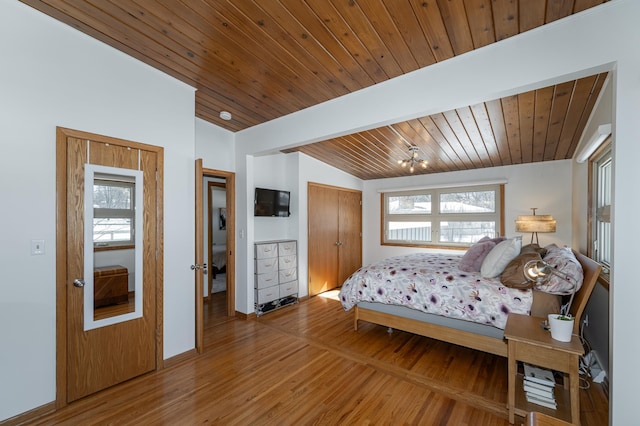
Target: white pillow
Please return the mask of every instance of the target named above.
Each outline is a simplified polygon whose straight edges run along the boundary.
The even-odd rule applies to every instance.
[[[494,278],[500,275],[511,260],[518,256],[521,250],[522,240],[519,238],[512,238],[501,242],[494,247],[485,258],[481,266],[481,276],[487,278]]]

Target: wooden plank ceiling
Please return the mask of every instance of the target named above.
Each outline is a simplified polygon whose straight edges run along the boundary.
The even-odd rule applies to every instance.
[[[196,88],[196,116],[234,132],[286,115],[504,39],[598,5],[606,0],[181,0],[21,0],[27,4]],[[289,150],[298,150],[364,179],[407,175],[396,161],[409,155],[407,146],[415,144],[420,148],[420,156],[429,161],[429,168],[415,172],[430,173],[570,158],[604,80],[602,74],[514,96]],[[232,120],[220,119],[220,111],[230,111]]]

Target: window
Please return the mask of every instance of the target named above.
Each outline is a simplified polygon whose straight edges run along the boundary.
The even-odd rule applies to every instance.
[[[612,153],[610,143],[599,151],[592,164],[593,181],[592,198],[592,244],[593,250],[592,257],[603,265],[604,272],[608,273],[610,267],[611,255],[611,223],[610,219],[612,184]]]
[[[496,236],[501,233],[502,225],[500,221],[502,208],[502,185],[487,185],[483,186],[429,189],[384,193],[382,197],[383,203],[383,231],[382,244],[414,246],[440,246],[467,247],[485,236]]]
[[[94,209],[93,222],[93,237],[94,247],[102,247],[125,246],[134,244],[135,226],[134,190],[135,186],[134,182],[129,182],[117,180],[111,180],[105,177],[96,177],[93,186],[93,205]]]

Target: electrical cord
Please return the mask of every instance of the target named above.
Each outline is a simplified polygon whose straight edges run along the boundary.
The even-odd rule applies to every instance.
[[[584,355],[581,355],[579,359],[579,389],[589,389],[591,385],[591,381],[588,379],[592,379],[590,370],[593,362],[592,356],[589,360],[585,357],[591,353],[591,347],[589,343],[584,336],[584,331],[585,323],[581,322],[579,329],[579,338],[584,350]]]

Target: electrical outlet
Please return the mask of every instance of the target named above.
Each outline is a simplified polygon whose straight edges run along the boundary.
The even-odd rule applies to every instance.
[[[588,314],[585,314],[584,317],[583,322],[584,326],[589,326],[589,318]]]

